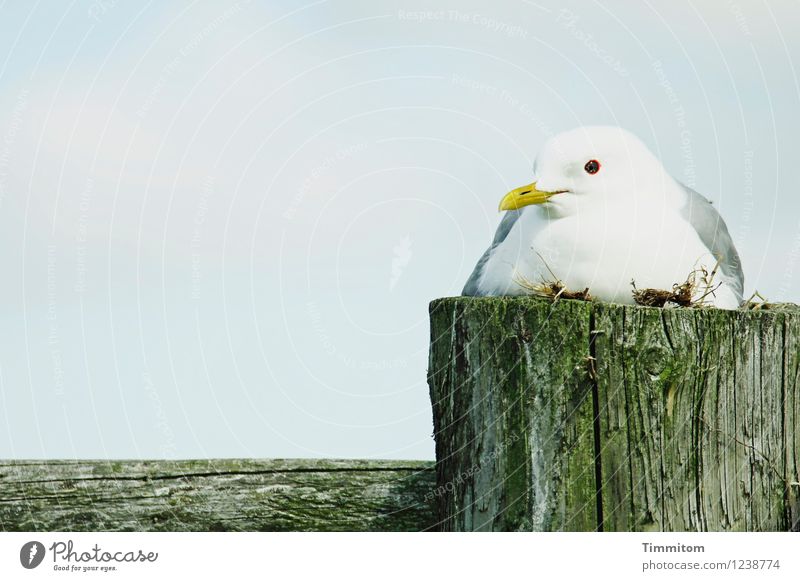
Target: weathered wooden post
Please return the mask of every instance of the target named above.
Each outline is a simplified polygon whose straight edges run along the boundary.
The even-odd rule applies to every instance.
[[[711,530],[785,530],[798,529],[800,458],[800,308],[762,311],[635,307],[576,301],[527,298],[458,298],[439,299],[430,303],[431,341],[429,376],[437,451],[437,497],[441,529],[450,530]]]

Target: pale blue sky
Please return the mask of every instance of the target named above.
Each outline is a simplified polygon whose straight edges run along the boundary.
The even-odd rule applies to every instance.
[[[618,124],[635,132],[659,155],[672,174],[716,201],[743,256],[747,294],[757,289],[771,300],[800,300],[800,208],[797,172],[800,94],[795,58],[800,52],[798,2],[399,2],[312,2],[168,3],[101,0],[2,3],[0,12],[0,265],[3,273],[0,354],[0,457],[139,457],[300,456],[433,458],[431,414],[426,383],[429,299],[457,293],[495,230],[497,201],[509,188],[528,182],[535,153],[550,134],[579,125]]]

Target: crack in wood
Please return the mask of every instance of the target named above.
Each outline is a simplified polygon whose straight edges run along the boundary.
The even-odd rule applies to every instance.
[[[594,468],[596,503],[596,530],[601,533],[604,529],[603,508],[603,485],[601,431],[601,424],[598,380],[595,367],[597,359],[596,347],[595,343],[597,335],[596,330],[594,308],[589,306],[589,360],[591,372],[589,376],[591,384],[593,421],[592,420],[593,430]]]

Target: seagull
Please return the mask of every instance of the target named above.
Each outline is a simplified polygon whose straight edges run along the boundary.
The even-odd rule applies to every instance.
[[[510,191],[501,200],[499,210],[505,212],[492,242],[475,267],[461,294],[469,296],[530,295],[532,284],[557,283],[572,291],[588,289],[593,298],[612,303],[634,304],[632,288],[671,290],[699,272],[707,285],[693,285],[693,300],[718,308],[735,309],[742,304],[744,278],[739,256],[723,219],[707,198],[671,177],[656,156],[634,135],[616,126],[581,127],[553,136],[544,145],[534,163],[535,182]]]

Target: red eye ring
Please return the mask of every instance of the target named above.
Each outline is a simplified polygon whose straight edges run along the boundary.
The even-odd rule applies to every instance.
[[[600,169],[601,165],[599,161],[592,159],[587,162],[584,167],[585,171],[589,174],[596,174]]]

